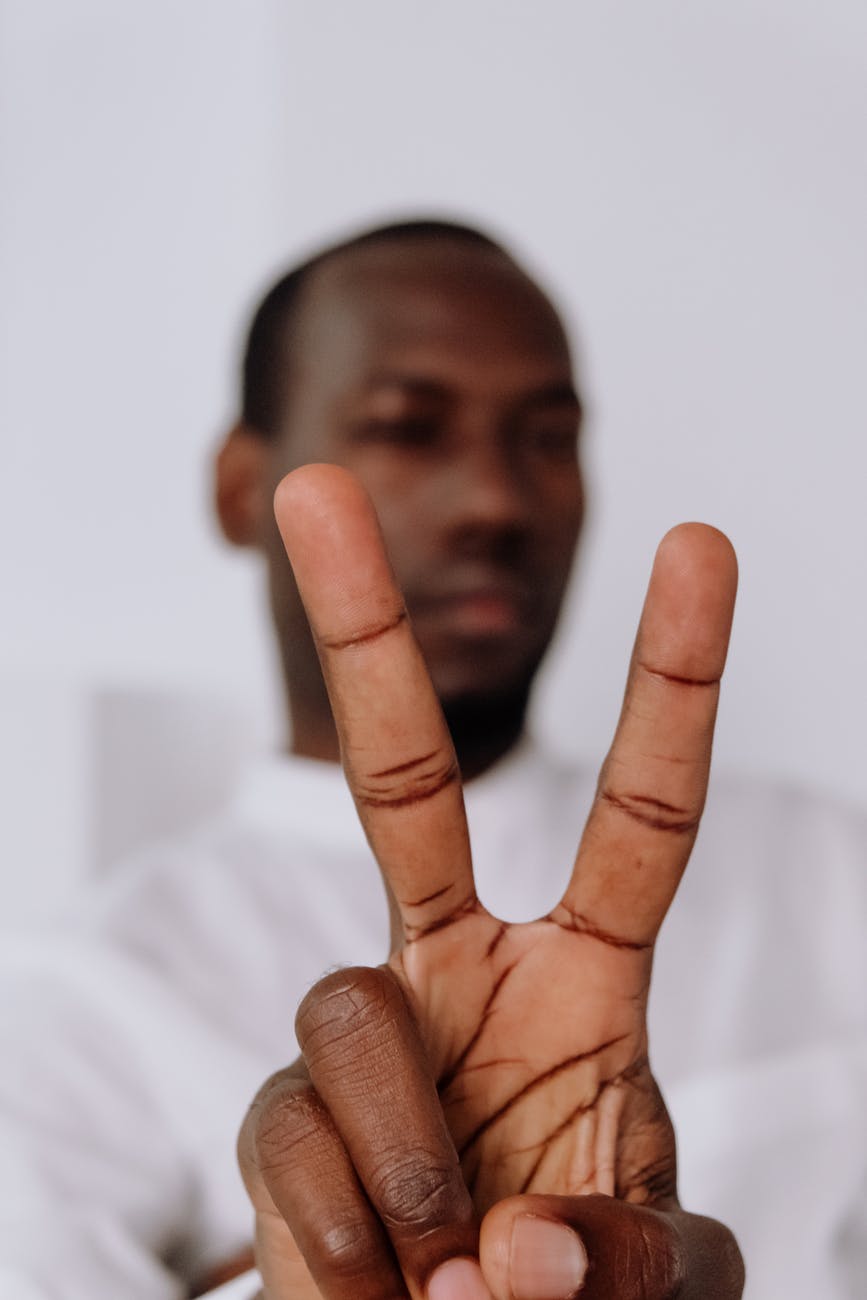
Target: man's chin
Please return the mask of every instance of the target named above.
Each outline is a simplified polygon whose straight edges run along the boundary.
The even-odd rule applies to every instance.
[[[434,686],[440,701],[465,776],[474,770],[480,771],[504,754],[522,732],[533,682],[544,654],[545,645],[528,645],[526,637],[511,640],[508,645],[492,643],[490,639],[457,645],[422,646]]]
[[[512,683],[499,689],[492,689],[489,683],[483,687],[478,683],[471,689],[441,698],[444,715],[459,757],[489,744],[504,751],[523,730],[532,680],[531,675],[520,683]]]
[[[542,659],[545,647],[530,641],[524,628],[522,636],[490,635],[467,636],[426,641],[414,627],[438,697],[442,702],[492,698],[505,700],[528,690]]]

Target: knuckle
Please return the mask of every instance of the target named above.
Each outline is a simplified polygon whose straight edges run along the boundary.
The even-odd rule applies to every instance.
[[[287,1081],[292,1075],[292,1066],[273,1074],[263,1083],[249,1105],[240,1128],[237,1139],[237,1153],[242,1169],[255,1164],[256,1137],[263,1114],[270,1110],[276,1096],[286,1087]]]
[[[274,1085],[256,1109],[253,1121],[252,1141],[258,1167],[264,1176],[284,1168],[298,1153],[300,1148],[308,1145],[317,1138],[322,1124],[322,1106],[311,1084],[288,1078]]]
[[[745,1266],[742,1254],[733,1232],[725,1225],[715,1220],[706,1218],[697,1218],[695,1222],[703,1228],[702,1258],[708,1261],[705,1271],[713,1275],[714,1283],[725,1288],[725,1294],[733,1298],[741,1296],[745,1283]]]
[[[357,1219],[347,1219],[323,1229],[320,1241],[321,1256],[327,1262],[328,1272],[336,1282],[349,1283],[367,1274],[371,1266],[371,1261],[376,1259],[381,1248],[376,1232],[370,1223]]]
[[[639,1237],[641,1257],[641,1276],[645,1285],[645,1294],[655,1300],[675,1300],[683,1294],[686,1281],[686,1253],[680,1238],[665,1219],[650,1218],[643,1222]]]
[[[619,1239],[615,1250],[614,1275],[623,1279],[626,1284],[626,1293],[638,1300],[679,1300],[686,1295],[687,1271],[687,1258],[681,1238],[666,1216],[645,1207],[634,1207],[630,1215],[630,1230],[624,1232]]]
[[[405,1009],[400,989],[390,975],[382,969],[358,967],[332,972],[317,983],[300,1004],[296,1019],[297,1036],[306,1057],[325,1058],[334,1054],[342,1055],[348,1050],[356,1052],[359,1039],[377,1039],[389,1033]]]
[[[408,1156],[403,1154],[377,1171],[370,1180],[369,1192],[383,1222],[390,1231],[424,1232],[461,1217],[461,1199],[458,1194],[458,1173],[456,1167],[426,1152],[415,1152]]]
[[[744,1289],[746,1278],[745,1264],[741,1250],[733,1233],[729,1229],[724,1229],[724,1237],[720,1244],[721,1255],[723,1260],[727,1275],[732,1286],[737,1288],[736,1293],[739,1297]]]
[[[674,1217],[656,1214],[644,1220],[639,1238],[635,1243],[640,1287],[637,1293],[644,1300],[691,1300],[712,1295],[734,1300],[742,1294],[745,1278],[743,1260],[734,1235],[727,1227],[712,1219],[680,1213]]]
[[[665,1234],[660,1241],[660,1233],[654,1229],[649,1231],[645,1230],[640,1234],[640,1274],[645,1289],[640,1293],[649,1300],[676,1300],[683,1295],[686,1278],[686,1258],[680,1242],[670,1234]]]
[[[721,1245],[722,1276],[726,1281],[731,1291],[732,1297],[738,1297],[742,1296],[746,1280],[746,1272],[744,1259],[737,1242],[733,1234],[728,1233],[726,1241]]]

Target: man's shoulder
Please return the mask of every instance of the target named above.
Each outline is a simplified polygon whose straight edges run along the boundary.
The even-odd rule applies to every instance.
[[[864,1020],[859,991],[867,974],[864,928],[867,921],[867,819],[864,812],[820,791],[809,791],[793,783],[724,774],[714,782],[697,844],[673,910],[671,932],[684,949],[699,935],[701,953],[719,952],[720,968],[734,962],[728,977],[760,999],[774,992],[784,1015],[808,1021],[813,1006],[815,1024],[831,1023],[851,1005],[852,1018]]]
[[[319,857],[336,862],[368,852],[338,767],[328,764],[316,764],[278,755],[249,763],[229,796],[206,816],[192,821],[174,833],[150,840],[122,859],[89,890],[84,910],[109,920],[127,911],[152,904],[165,909],[206,911],[208,907],[253,900],[263,893],[292,894],[302,864]]]
[[[867,911],[867,829],[863,812],[826,795],[783,782],[722,772],[714,776],[696,845],[663,928],[655,956],[651,1038],[663,1081],[804,1050],[812,1044],[844,1043],[864,1031],[863,987],[867,974],[867,953],[863,940]]]
[[[330,965],[345,961],[375,964],[387,953],[387,907],[369,851],[350,804],[351,819],[326,799],[327,788],[343,789],[339,771],[317,774],[318,803],[308,780],[293,781],[297,764],[257,764],[223,808],[182,830],[145,844],[90,884],[52,927],[37,927],[6,946],[2,956],[3,979],[14,979],[24,1000],[44,1017],[67,1018],[67,1004],[95,1022],[127,1020],[137,1035],[150,1033],[148,1027],[170,1023],[219,1026],[219,1031],[271,1045],[278,1025],[282,1034],[308,984]]]
[[[712,778],[696,851],[703,856],[738,853],[738,860],[754,861],[759,857],[766,864],[762,874],[784,872],[791,882],[794,874],[821,865],[826,878],[829,870],[853,875],[862,882],[867,876],[867,811],[819,789],[808,788],[795,782],[725,771]]]

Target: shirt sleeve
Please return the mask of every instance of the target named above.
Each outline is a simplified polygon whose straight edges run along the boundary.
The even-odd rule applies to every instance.
[[[0,1144],[0,1292],[28,1300],[93,1300],[94,1296],[123,1296],[127,1300],[181,1300],[187,1289],[172,1262],[184,1253],[177,1227],[193,1218],[192,1188],[176,1135],[170,1132],[124,1022],[132,1000],[139,994],[120,966],[93,953],[72,953],[59,944],[6,948],[0,961]]]
[[[203,1296],[201,1300],[253,1300],[260,1295],[262,1285],[261,1278],[257,1270],[251,1270],[208,1292]]]

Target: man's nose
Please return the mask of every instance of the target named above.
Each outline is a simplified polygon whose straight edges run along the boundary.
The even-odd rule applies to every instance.
[[[500,440],[486,439],[467,439],[456,453],[450,466],[447,511],[453,525],[495,530],[517,530],[525,528],[531,519],[530,487],[515,452]]]

